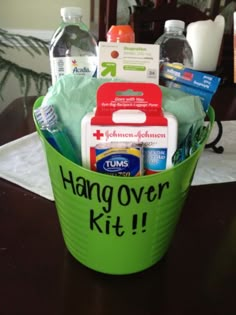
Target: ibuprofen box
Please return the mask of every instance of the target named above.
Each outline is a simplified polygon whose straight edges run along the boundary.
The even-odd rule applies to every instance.
[[[137,163],[143,162],[144,174],[151,174],[172,167],[172,157],[176,149],[177,143],[177,120],[171,114],[163,113],[161,104],[162,100],[162,93],[160,89],[156,84],[148,83],[130,83],[114,82],[101,85],[97,93],[97,106],[94,113],[89,113],[83,118],[81,126],[82,165],[86,168],[97,171],[97,161],[96,150],[98,146],[103,148],[112,147],[118,153],[117,144],[123,144],[122,153],[124,148],[124,143],[134,146],[137,152],[137,145],[141,145],[143,149],[143,159],[139,159]],[[112,161],[106,159],[106,164],[122,167],[120,158],[118,162],[117,156]],[[120,155],[120,156],[124,162],[124,155]]]
[[[99,48],[98,75],[99,78],[116,78],[121,79],[132,82],[150,82],[158,84],[159,82],[159,45],[149,44],[124,43],[110,42],[102,42],[102,40],[99,44]]]

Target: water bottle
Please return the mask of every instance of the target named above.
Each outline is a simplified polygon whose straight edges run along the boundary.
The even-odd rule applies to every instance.
[[[180,20],[166,20],[164,27],[164,33],[159,37],[155,43],[160,45],[160,65],[163,63],[176,63],[181,64],[188,68],[192,68],[193,64],[193,57],[192,50],[184,34],[185,27],[185,23]]]
[[[97,58],[97,44],[95,39],[89,31],[87,27],[82,20],[82,9],[78,7],[66,7],[61,9],[61,13],[62,21],[60,26],[56,31],[51,39],[49,53],[51,70],[52,80],[52,85],[62,76],[66,74],[72,74],[70,73],[81,75],[96,76],[97,66],[98,61]]]

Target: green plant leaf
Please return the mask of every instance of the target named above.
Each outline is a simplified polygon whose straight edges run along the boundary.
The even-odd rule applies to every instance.
[[[43,54],[48,55],[49,50],[49,44],[48,42],[32,36],[27,36],[11,33],[1,28],[0,29],[0,98],[3,99],[3,94],[2,92],[12,74],[18,81],[22,93],[26,98],[33,83],[39,96],[42,92],[45,87],[48,88],[51,84],[51,78],[50,74],[44,72],[40,73],[33,70],[21,66],[5,58],[6,54],[5,49],[11,49],[23,50],[32,56],[39,55]]]

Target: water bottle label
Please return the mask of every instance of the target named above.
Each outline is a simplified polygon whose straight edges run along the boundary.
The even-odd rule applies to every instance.
[[[76,57],[61,57],[53,58],[51,62],[51,65],[53,76],[52,75],[53,84],[62,76],[66,74],[72,74],[93,76],[96,74],[97,66],[97,57],[95,56],[80,56]]]
[[[59,78],[65,74],[65,66],[64,59],[66,58],[52,58],[50,61],[51,66],[52,80],[52,84],[56,84],[55,83]]]

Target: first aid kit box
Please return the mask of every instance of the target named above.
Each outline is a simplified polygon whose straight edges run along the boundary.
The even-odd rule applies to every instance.
[[[105,83],[98,89],[97,96],[97,107],[93,113],[89,113],[83,118],[81,128],[82,164],[85,168],[113,175],[134,176],[152,174],[172,167],[172,158],[177,146],[177,139],[178,129],[176,117],[168,113],[163,113],[161,104],[162,100],[162,93],[160,89],[157,85],[150,83],[133,83],[113,82],[111,83]]]

